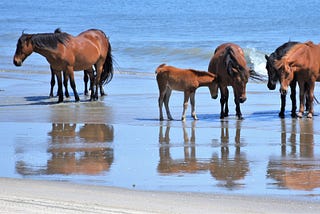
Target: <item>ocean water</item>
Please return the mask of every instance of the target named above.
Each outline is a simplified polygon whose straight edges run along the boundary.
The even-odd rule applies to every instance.
[[[183,0],[170,1],[166,0],[147,1],[141,0],[126,1],[120,0],[96,1],[70,1],[18,0],[14,1],[2,0],[0,4],[0,70],[31,70],[45,72],[50,68],[44,58],[36,54],[31,55],[25,62],[23,67],[17,69],[12,63],[12,57],[14,53],[17,40],[23,31],[27,33],[35,33],[52,32],[57,28],[74,35],[90,28],[97,28],[102,30],[109,36],[116,65],[116,71],[132,73],[151,74],[159,64],[165,63],[180,67],[206,70],[211,56],[218,45],[225,42],[233,42],[238,44],[244,49],[249,66],[253,68],[260,73],[266,75],[264,54],[269,54],[282,44],[288,41],[302,41],[311,40],[315,42],[319,41],[320,32],[318,28],[320,24],[320,2],[315,0],[300,1],[296,0],[288,2],[283,0],[275,1],[251,0],[210,1],[200,0],[195,1]]]

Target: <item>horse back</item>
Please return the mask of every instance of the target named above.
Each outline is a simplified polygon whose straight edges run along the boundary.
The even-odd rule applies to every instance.
[[[177,68],[172,66],[168,66],[163,64],[159,66],[156,70],[156,76],[159,88],[163,88],[168,87],[174,90],[183,91],[187,89],[194,89],[198,87],[199,86],[198,77],[199,76],[203,75],[208,72],[197,71],[192,69],[185,69]],[[209,74],[212,79],[214,76],[210,74]]]
[[[241,47],[236,44],[232,43],[226,43],[217,47],[212,58],[211,58],[208,69],[209,72],[216,74],[222,78],[229,78],[227,74],[227,62],[226,64],[227,59],[227,55],[231,52],[233,62],[239,65],[244,68],[246,68],[246,62],[243,50],[242,51]]]

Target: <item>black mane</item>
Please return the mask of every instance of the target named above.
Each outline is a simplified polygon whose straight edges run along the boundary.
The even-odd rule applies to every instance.
[[[69,40],[70,36],[69,34],[63,32],[62,33],[60,29],[56,29],[54,33],[49,33],[29,34],[23,34],[21,37],[21,39],[26,38],[29,36],[31,36],[31,41],[35,47],[44,49],[48,48],[49,49],[56,49],[59,42],[60,43],[66,45],[66,42]]]
[[[282,45],[275,50],[275,52],[274,52],[269,56],[274,60],[280,60],[288,51],[289,50],[295,45],[299,43],[300,42],[294,42],[290,41],[288,42],[287,42]]]

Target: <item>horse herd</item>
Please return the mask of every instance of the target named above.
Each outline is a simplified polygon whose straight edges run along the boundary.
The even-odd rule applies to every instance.
[[[58,84],[58,102],[63,102],[62,76],[65,89],[65,96],[69,97],[67,86],[69,78],[75,97],[75,101],[79,101],[74,78],[74,71],[84,70],[85,94],[88,92],[87,87],[88,78],[90,78],[91,100],[97,100],[99,88],[100,94],[104,96],[103,85],[111,82],[113,75],[113,62],[110,41],[103,31],[95,29],[91,29],[74,36],[57,29],[52,33],[22,34],[18,40],[13,62],[17,66],[21,66],[24,60],[31,54],[35,52],[45,57],[50,64],[51,74],[51,85],[50,96],[53,96],[53,89],[56,75]],[[182,69],[162,64],[156,69],[156,75],[159,91],[159,119],[163,120],[162,106],[165,105],[168,120],[173,120],[169,108],[169,101],[172,90],[184,91],[184,98],[182,120],[186,120],[186,112],[189,98],[191,103],[191,113],[193,118],[197,119],[195,111],[195,92],[198,87],[207,86],[213,99],[218,98],[218,89],[220,93],[220,101],[221,107],[220,118],[227,117],[229,112],[228,105],[229,92],[227,86],[233,87],[234,101],[236,105],[236,115],[238,119],[242,119],[240,104],[246,101],[246,85],[249,78],[259,79],[258,75],[252,70],[248,68],[242,48],[236,44],[226,43],[217,47],[209,63],[208,71],[199,71],[191,69]],[[291,90],[292,109],[291,117],[303,117],[305,105],[308,112],[307,117],[312,118],[314,111],[313,106],[315,82],[320,80],[320,46],[309,41],[304,43],[294,42],[287,42],[280,46],[270,56],[264,55],[267,61],[266,66],[268,73],[268,89],[274,90],[278,81],[280,82],[281,106],[279,116],[284,118],[285,100],[289,85]],[[300,104],[298,113],[296,113],[296,86],[297,82],[300,88],[299,95]]]

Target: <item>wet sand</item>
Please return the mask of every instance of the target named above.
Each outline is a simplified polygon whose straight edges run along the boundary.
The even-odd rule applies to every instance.
[[[8,213],[191,213],[241,213],[245,214],[250,213],[316,213],[320,207],[319,203],[315,203],[264,197],[232,196],[226,195],[191,193],[175,193],[147,191],[140,191],[109,187],[81,185],[69,183],[41,181],[6,179],[2,178],[0,181],[0,202],[1,212]]]
[[[219,118],[219,101],[210,99],[208,89],[201,88],[196,95],[196,104],[199,121],[194,122],[189,115],[185,124],[179,121],[182,111],[182,93],[173,93],[170,104],[171,112],[176,121],[158,122],[157,98],[158,94],[156,83],[153,76],[143,76],[116,74],[110,85],[104,88],[108,95],[95,102],[89,102],[87,97],[83,95],[82,73],[76,75],[77,86],[81,101],[74,104],[74,96],[64,102],[56,105],[57,98],[48,98],[50,74],[27,72],[4,72],[0,73],[0,133],[2,137],[0,148],[3,154],[0,158],[1,169],[0,176],[0,208],[9,213],[70,213],[90,212],[95,213],[255,213],[316,213],[320,207],[318,202],[320,185],[319,164],[320,117],[318,116],[319,106],[315,106],[316,116],[312,119],[291,119],[287,110],[287,119],[278,119],[279,97],[278,93],[268,91],[265,84],[248,83],[248,100],[242,106],[242,112],[245,120],[240,122],[235,119],[234,104],[230,100],[230,117],[222,121]],[[226,157],[228,161],[228,169],[235,172],[233,177],[219,173]],[[71,153],[79,156],[76,163],[66,153]],[[207,180],[204,176],[210,177],[210,182],[206,184]],[[268,172],[261,171],[267,166]],[[180,148],[185,154],[181,157]],[[84,146],[83,142],[92,142]],[[214,150],[213,156],[208,150]],[[94,158],[87,156],[94,153]],[[70,140],[68,145],[62,144]],[[101,162],[100,151],[103,157]]]

